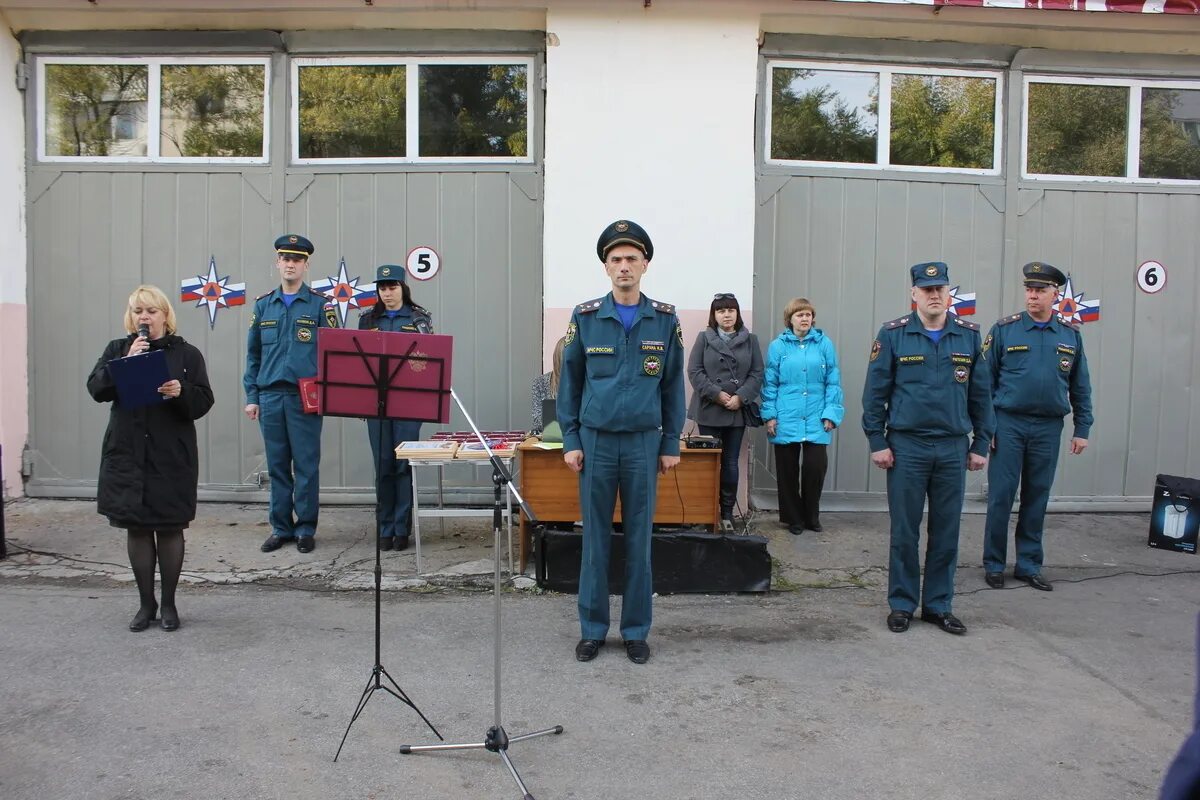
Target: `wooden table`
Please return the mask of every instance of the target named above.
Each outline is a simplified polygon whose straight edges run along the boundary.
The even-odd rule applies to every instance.
[[[654,523],[672,525],[705,525],[715,532],[719,525],[719,499],[720,449],[692,449],[683,447],[679,465],[665,475],[659,475]],[[564,463],[562,449],[546,450],[528,442],[517,447],[520,493],[540,522],[572,523],[582,519],[578,490],[578,476]],[[531,541],[531,532],[523,513],[520,520],[519,571],[525,572]],[[613,522],[621,522],[621,508],[619,498]]]

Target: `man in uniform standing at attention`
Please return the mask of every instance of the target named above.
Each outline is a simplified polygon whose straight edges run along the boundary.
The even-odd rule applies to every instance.
[[[888,629],[896,633],[907,631],[915,609],[920,605],[922,619],[951,634],[966,634],[966,626],[951,612],[966,470],[978,471],[985,467],[994,424],[989,387],[979,367],[981,348],[978,326],[949,313],[948,266],[940,261],[913,265],[911,294],[917,312],[883,324],[872,346],[863,396],[863,428],[870,444],[872,464],[887,471],[887,488],[890,519],[889,602]],[[919,558],[919,530],[926,497],[929,507],[924,583],[922,591]]]
[[[620,628],[628,658],[635,663],[645,663],[651,655],[647,639],[652,617],[651,537],[658,476],[680,463],[680,438],[685,416],[683,334],[672,304],[655,301],[640,293],[640,284],[654,253],[647,231],[632,221],[620,220],[609,225],[598,238],[597,253],[613,286],[609,295],[577,305],[568,326],[556,410],[563,434],[564,460],[578,475],[584,539],[578,598],[581,638],[575,650],[578,661],[591,661],[603,646],[610,625],[608,571],[613,518],[618,491],[621,499],[626,564]]]
[[[270,482],[269,520],[273,531],[260,547],[263,552],[272,552],[294,538],[299,552],[308,553],[314,549],[318,510],[321,415],[304,413],[298,389],[299,379],[317,375],[317,332],[319,327],[339,327],[336,306],[303,282],[314,247],[306,237],[288,233],[275,241],[276,266],[282,279],[280,287],[256,299],[250,323],[243,385],[248,400],[244,410],[249,420],[260,422]]]
[[[1021,496],[1015,534],[1016,563],[1013,576],[1039,590],[1052,592],[1053,586],[1042,576],[1044,519],[1059,454],[1064,415],[1072,413],[1074,429],[1069,451],[1076,456],[1085,450],[1093,421],[1090,378],[1079,326],[1055,315],[1053,307],[1060,286],[1066,283],[1066,276],[1057,268],[1038,261],[1023,266],[1026,311],[1000,319],[984,340],[982,370],[989,380],[996,417],[994,445],[988,471],[988,502],[983,559],[986,585],[1003,589],[1010,513],[1019,485]]]

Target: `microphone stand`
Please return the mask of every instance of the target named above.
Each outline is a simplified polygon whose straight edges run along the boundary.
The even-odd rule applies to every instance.
[[[500,582],[501,566],[502,487],[511,493],[532,525],[539,525],[531,509],[513,485],[511,476],[495,454],[451,386],[451,395],[487,453],[493,468],[494,588],[494,713],[493,724],[486,732],[483,742],[424,745],[402,745],[398,751],[402,754],[448,750],[463,750],[484,749],[499,756],[519,788],[523,800],[535,800],[523,782],[507,752],[511,743],[563,732],[562,725],[510,737],[503,727],[501,708],[501,600]]]

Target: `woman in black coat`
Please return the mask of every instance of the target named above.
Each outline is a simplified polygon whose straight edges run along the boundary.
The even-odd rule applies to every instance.
[[[722,447],[719,499],[722,527],[731,530],[739,479],[738,463],[746,424],[743,409],[758,400],[764,373],[763,358],[758,339],[744,325],[736,297],[730,293],[718,293],[711,302],[709,324],[698,336],[690,353],[687,370],[693,392],[687,416],[697,422],[701,434],[718,437]]]
[[[156,287],[142,284],[130,296],[123,323],[129,335],[109,342],[87,380],[88,391],[97,402],[112,402],[109,424],[104,436],[98,486],[98,510],[115,527],[128,529],[128,554],[140,595],[140,608],[129,625],[131,631],[144,631],[160,610],[154,594],[154,575],[156,559],[161,573],[161,628],[170,632],[180,627],[174,597],[184,558],[183,530],[195,517],[197,500],[198,456],[194,421],[205,415],[214,403],[202,353],[176,334],[176,318],[167,297]],[[157,388],[163,401],[132,409],[122,407],[108,365],[109,361],[154,350],[164,350],[170,379]]]

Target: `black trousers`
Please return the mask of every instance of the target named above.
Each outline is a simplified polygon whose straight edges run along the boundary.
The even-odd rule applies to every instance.
[[[778,494],[781,522],[786,525],[803,525],[819,523],[819,510],[820,498],[827,469],[827,445],[805,442],[774,445]]]

